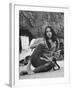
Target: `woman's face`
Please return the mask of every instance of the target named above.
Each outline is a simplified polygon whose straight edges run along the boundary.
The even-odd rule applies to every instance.
[[[52,33],[50,28],[47,28],[46,30],[46,34],[48,38],[51,38],[52,37]]]

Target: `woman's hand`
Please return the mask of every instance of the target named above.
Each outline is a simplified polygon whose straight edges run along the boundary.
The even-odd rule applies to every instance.
[[[62,50],[57,50],[59,51],[53,52],[53,56],[57,58],[60,56],[60,51]]]

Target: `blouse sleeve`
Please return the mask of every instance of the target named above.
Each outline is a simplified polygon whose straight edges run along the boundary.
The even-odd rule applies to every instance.
[[[43,45],[44,43],[44,39],[42,38],[35,38],[37,39],[32,39],[32,40],[30,44],[30,48],[32,48],[32,49],[37,47],[38,45],[42,43]]]

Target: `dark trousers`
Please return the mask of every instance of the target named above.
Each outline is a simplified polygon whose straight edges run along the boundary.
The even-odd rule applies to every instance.
[[[39,44],[36,48],[31,56],[31,62],[32,64],[35,68],[34,72],[36,73],[49,71],[50,70],[55,66],[55,63],[53,61],[49,61],[41,60],[40,57],[42,57],[44,53],[48,53],[49,54],[48,48],[44,45],[43,44]]]
[[[50,62],[47,62],[46,64],[36,67],[36,70],[35,68],[34,73],[46,72],[51,70],[54,66],[54,62],[53,64],[50,60]]]

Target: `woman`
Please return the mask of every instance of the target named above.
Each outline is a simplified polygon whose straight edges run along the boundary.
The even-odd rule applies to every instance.
[[[31,71],[30,74],[31,74],[31,72],[33,73],[34,71],[34,73],[44,72],[49,71],[53,68],[53,70],[59,70],[60,68],[61,67],[57,64],[56,59],[55,55],[54,57],[56,50],[57,52],[58,44],[58,43],[56,35],[52,28],[53,27],[47,26],[45,29],[44,39],[44,43],[40,43],[37,47],[36,45],[36,49],[34,44],[34,48],[35,48],[31,56],[29,56],[29,60],[30,60],[29,64],[29,68],[30,68],[31,63],[33,67],[35,67],[35,70],[34,68],[33,72]],[[55,69],[55,65],[57,68],[58,69]],[[33,49],[33,45],[31,48]],[[29,71],[31,69],[27,70]]]
[[[58,47],[58,43],[56,35],[51,26],[47,26],[45,29],[45,36],[44,34],[45,38],[44,36],[45,41],[44,44],[39,44],[35,49],[30,58],[31,58],[31,64],[35,67],[34,72],[36,73],[48,71],[52,69],[52,67],[55,71],[56,70],[60,69],[60,67],[57,63],[56,61],[56,57],[54,57],[55,52],[56,52]],[[55,66],[57,66],[57,69],[55,69]],[[33,48],[32,46],[31,48]]]

